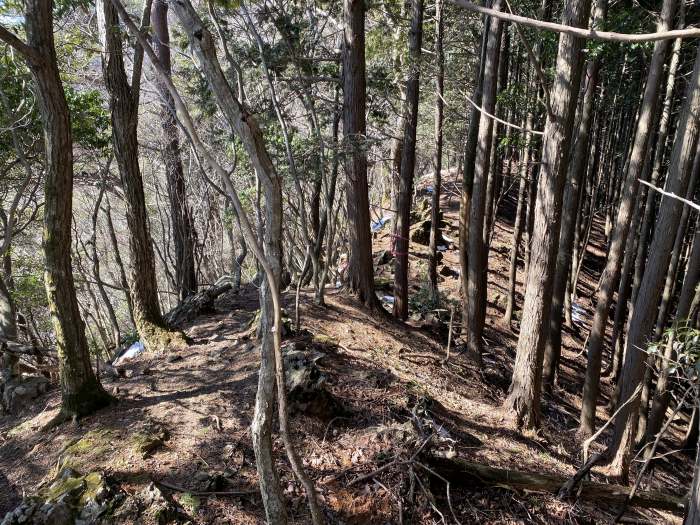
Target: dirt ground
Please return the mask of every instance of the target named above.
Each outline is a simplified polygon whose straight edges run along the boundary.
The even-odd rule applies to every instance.
[[[512,428],[500,406],[507,393],[518,335],[500,322],[503,311],[512,228],[513,202],[503,202],[489,259],[489,300],[484,367],[477,371],[460,351],[459,337],[445,362],[446,333],[425,328],[417,317],[406,325],[363,312],[345,292],[328,289],[326,308],[313,305],[311,291],[302,292],[301,317],[304,332],[285,343],[314,339],[325,356],[317,362],[327,380],[326,387],[341,408],[333,418],[318,418],[296,413],[291,417],[292,433],[307,471],[315,481],[330,523],[363,524],[399,523],[400,511],[405,523],[480,523],[611,523],[618,509],[594,502],[562,501],[546,494],[479,486],[453,486],[448,501],[445,483],[426,472],[412,473],[417,466],[401,467],[400,463],[362,479],[397,457],[415,452],[409,428],[417,419],[433,426],[452,455],[479,463],[537,473],[572,475],[581,464],[580,442],[575,436],[585,362],[581,349],[592,311],[590,298],[604,254],[601,231],[594,231],[576,301],[583,314],[565,334],[561,373],[553,395],[543,400],[543,428],[535,435],[523,435]],[[161,356],[144,354],[128,363],[128,376],[104,383],[120,400],[117,404],[83,420],[45,433],[39,430],[58,411],[59,397],[55,389],[44,396],[30,412],[0,419],[0,517],[54,473],[58,459],[71,449],[74,468],[107,473],[131,494],[151,481],[161,482],[188,511],[193,523],[209,524],[264,523],[263,507],[256,492],[257,478],[249,431],[257,386],[258,349],[248,326],[257,308],[257,291],[251,286],[238,295],[225,295],[216,303],[216,311],[182,328],[196,341],[189,349]],[[645,477],[642,487],[683,496],[691,480],[692,460],[683,454],[669,454]],[[309,523],[303,491],[291,472],[279,439],[273,443],[292,523]],[[168,430],[163,446],[144,457],[134,445],[144,431],[155,426]],[[449,180],[445,184],[445,221],[456,227],[458,201],[456,184]],[[426,248],[412,242],[411,265],[413,283],[421,284]],[[675,523],[681,520],[668,513],[631,511],[626,515],[652,523]],[[448,275],[440,285],[448,297],[458,299],[459,277]],[[390,247],[387,226],[375,238],[375,252]],[[682,430],[674,424],[669,440],[663,443],[660,452],[671,451]],[[611,389],[606,382],[598,414],[600,426],[609,416],[603,406]],[[445,251],[443,263],[458,271],[458,251]],[[410,492],[413,479],[414,504],[408,509],[398,497]],[[202,485],[219,478],[223,489]],[[607,481],[602,473],[594,469],[593,480]],[[285,298],[290,309],[293,302],[291,291]],[[220,492],[200,495],[193,505],[191,494]]]

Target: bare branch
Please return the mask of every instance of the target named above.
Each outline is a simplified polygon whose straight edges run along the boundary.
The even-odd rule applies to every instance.
[[[572,36],[592,40],[611,42],[628,43],[650,42],[680,38],[700,38],[700,28],[693,28],[641,34],[631,34],[603,31],[581,28],[550,22],[543,21],[482,7],[466,0],[449,0],[454,4],[470,11],[501,19],[505,21],[524,25],[538,29],[568,34]]]
[[[700,204],[699,204],[670,192],[668,192],[646,181],[639,179],[639,182],[660,193],[665,196],[678,200],[696,210],[700,212]]]

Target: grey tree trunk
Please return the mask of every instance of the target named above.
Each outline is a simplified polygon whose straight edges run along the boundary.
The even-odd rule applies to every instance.
[[[494,122],[486,113],[493,115],[495,111],[499,54],[503,24],[497,19],[492,19],[488,31],[483,77],[481,111],[477,141],[473,182],[467,232],[467,240],[469,249],[467,299],[469,305],[466,323],[467,327],[467,350],[470,357],[477,364],[481,364],[482,336],[486,310],[487,258],[483,232],[484,228],[490,155]],[[502,0],[495,0],[491,9],[501,10]]]
[[[435,14],[436,24],[435,49],[436,59],[438,68],[435,81],[436,86],[435,115],[435,151],[433,165],[434,170],[432,204],[431,209],[431,225],[429,247],[428,275],[430,288],[435,299],[439,298],[437,269],[438,257],[438,240],[440,236],[440,206],[442,179],[441,175],[442,165],[443,133],[443,116],[444,102],[443,98],[444,88],[444,64],[443,41],[444,22],[443,17],[443,0],[436,0]]]
[[[582,103],[576,138],[574,142],[574,150],[569,167],[568,185],[565,191],[561,228],[554,281],[549,331],[544,357],[543,386],[545,391],[551,392],[558,368],[561,351],[561,338],[564,298],[570,274],[576,216],[581,183],[587,167],[590,148],[590,135],[593,122],[593,111],[601,60],[596,56],[587,62],[586,75],[582,98]],[[596,0],[593,17],[592,28],[600,27],[605,21],[607,10],[607,0]]]
[[[670,401],[671,393],[668,385],[670,370],[669,363],[675,359],[673,331],[671,332],[664,350],[660,373],[650,411],[644,441],[642,445],[652,441],[661,428]],[[675,325],[679,326],[686,321],[689,315],[693,297],[700,281],[700,218],[696,222],[695,232],[692,242],[692,246],[687,263],[686,271],[678,302]]]
[[[112,124],[112,138],[115,157],[118,163],[122,186],[124,190],[130,253],[130,291],[136,327],[145,346],[152,351],[165,351],[172,345],[187,346],[182,334],[167,330],[160,311],[153,249],[148,221],[143,184],[138,158],[138,141],[137,137],[139,84],[140,79],[134,78],[130,86],[125,70],[123,54],[123,40],[116,9],[109,0],[99,0],[97,4],[97,15],[102,47],[102,64],[103,76],[108,93]]]

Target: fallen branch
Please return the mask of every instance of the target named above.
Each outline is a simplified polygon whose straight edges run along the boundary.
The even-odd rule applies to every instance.
[[[434,453],[430,459],[433,469],[453,484],[473,486],[474,484],[504,487],[513,490],[527,490],[557,494],[567,480],[559,476],[533,473],[493,467],[456,458],[447,458]],[[586,500],[618,504],[627,500],[630,494],[630,488],[625,486],[584,481],[581,484],[579,497]],[[682,512],[686,506],[688,500],[676,496],[652,491],[637,492],[628,502],[632,506]]]

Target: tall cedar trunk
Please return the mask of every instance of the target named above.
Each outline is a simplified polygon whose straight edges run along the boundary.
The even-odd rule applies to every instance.
[[[620,386],[620,398],[621,404],[630,399],[641,380],[644,372],[643,364],[647,355],[644,351],[646,340],[653,326],[665,276],[671,254],[671,250],[683,205],[675,199],[664,198],[661,204],[649,252],[652,256],[646,266],[629,327],[623,369]],[[678,128],[670,161],[666,189],[677,195],[684,195],[688,186],[698,135],[698,114],[700,107],[700,52],[699,48],[692,76],[688,83],[687,94],[679,120]],[[632,449],[636,432],[640,399],[636,397],[620,411],[615,424],[613,447],[615,454],[611,467],[612,473],[623,478],[628,477]]]
[[[112,399],[103,389],[91,366],[89,351],[85,333],[85,325],[79,313],[71,264],[71,237],[73,174],[73,162],[71,122],[58,67],[53,34],[53,2],[44,0],[27,0],[25,15],[27,42],[33,52],[26,58],[35,85],[43,125],[46,160],[45,176],[43,245],[45,261],[44,277],[49,307],[56,337],[62,402],[61,410],[56,421],[67,418],[84,416],[108,404]]]
[[[563,192],[568,166],[572,130],[577,98],[579,92],[582,64],[582,41],[569,35],[560,34],[555,81],[550,91],[551,111],[547,118],[544,132],[540,173],[534,212],[534,221],[529,269],[526,280],[523,314],[512,380],[505,406],[513,411],[518,426],[533,427],[539,425],[542,366],[544,349],[547,337],[557,252],[560,229]],[[567,0],[561,20],[565,25],[584,26],[589,18],[591,4],[590,0],[579,1]]]
[[[669,310],[676,283],[678,279],[678,271],[685,245],[685,240],[690,210],[688,206],[684,205],[679,225],[674,241],[671,258],[665,281],[654,332],[654,339],[657,340],[660,338],[668,320]],[[693,174],[685,196],[688,200],[692,200],[698,181],[698,170],[700,170],[700,157],[698,157],[693,167]]]
[[[561,351],[561,336],[564,298],[571,266],[574,232],[581,183],[587,167],[590,149],[590,136],[593,120],[593,112],[600,67],[600,58],[596,56],[588,60],[582,98],[583,98],[573,153],[569,167],[569,177],[564,199],[553,293],[548,336],[544,355],[543,388],[551,393],[558,367]],[[601,27],[605,19],[607,10],[607,0],[596,0],[592,24],[593,28]]]
[[[596,308],[593,323],[589,337],[586,375],[584,383],[581,416],[579,430],[582,435],[589,435],[594,431],[596,407],[599,389],[602,354],[605,332],[614,290],[618,280],[624,252],[637,198],[639,179],[642,175],[644,162],[654,125],[653,118],[656,112],[659,89],[663,77],[664,63],[670,44],[669,40],[656,42],[649,69],[626,174],[623,194],[609,246],[606,265],[600,280],[596,298]],[[664,0],[661,16],[657,25],[657,31],[670,31],[678,0]]]
[[[474,91],[471,98],[472,102],[468,104],[470,108],[469,115],[469,124],[465,141],[464,162],[462,176],[462,190],[460,202],[459,231],[460,282],[462,295],[462,318],[464,323],[467,319],[470,311],[468,297],[468,226],[472,195],[475,167],[475,161],[480,119],[480,113],[477,108],[482,102],[485,56],[489,33],[488,29],[491,23],[491,17],[483,17],[485,30],[482,34],[480,57],[474,69],[476,76],[474,84]]]
[[[493,119],[485,113],[494,114],[496,95],[499,52],[501,38],[502,24],[499,19],[492,19],[489,27],[484,66],[482,102],[476,151],[473,182],[467,237],[469,253],[468,258],[468,275],[467,298],[469,306],[467,320],[467,347],[470,357],[477,363],[481,363],[482,335],[486,310],[487,256],[483,233],[486,207],[487,180],[489,172],[490,150],[492,145]],[[501,10],[502,0],[495,0],[491,7],[496,10]]]
[[[394,239],[395,252],[394,287],[394,316],[404,321],[408,316],[408,283],[409,263],[408,258],[409,244],[410,214],[412,199],[416,152],[416,134],[418,118],[419,87],[423,16],[423,0],[411,0],[411,27],[409,35],[409,58],[405,106],[404,110],[405,122],[397,207],[396,231]]]
[[[344,98],[343,129],[346,148],[350,153],[346,158],[345,168],[346,174],[346,201],[350,252],[348,266],[347,285],[365,306],[374,309],[381,308],[375,295],[370,224],[367,173],[367,157],[365,145],[366,133],[366,115],[365,31],[364,26],[365,9],[363,0],[345,0],[345,34],[343,60],[343,94]]]
[[[197,280],[195,266],[195,234],[193,221],[188,203],[180,149],[173,97],[160,81],[157,85],[160,99],[160,115],[163,134],[163,156],[166,173],[167,188],[171,211],[170,218],[175,251],[175,277],[180,301],[197,292]],[[154,36],[154,47],[161,65],[169,76],[171,73],[171,59],[168,17],[168,5],[166,0],[154,0],[151,18]]]
[[[438,256],[438,241],[441,235],[440,226],[440,203],[442,179],[441,175],[443,142],[444,76],[443,32],[444,28],[443,11],[443,0],[436,0],[435,15],[436,23],[435,52],[438,70],[436,74],[435,127],[435,149],[433,165],[434,170],[429,249],[428,274],[430,287],[434,298],[439,299],[437,270]]]
[[[661,338],[663,330],[666,325],[669,307],[677,280],[681,257],[686,247],[685,241],[687,225],[690,210],[689,206],[684,206],[676,233],[659,307],[656,316],[655,328],[653,333],[652,340],[657,341]],[[639,444],[644,441],[647,434],[647,425],[649,413],[649,405],[652,395],[655,367],[657,360],[655,355],[648,355],[645,369],[640,404],[637,435],[636,440]],[[691,201],[700,173],[700,155],[695,155],[692,174],[685,197]],[[665,353],[670,355],[664,356],[668,361],[673,351],[673,343],[665,346]],[[688,315],[687,311],[684,316]]]
[[[668,384],[670,372],[670,363],[675,360],[674,343],[675,338],[672,331],[665,346],[660,374],[658,379],[646,430],[646,435],[643,444],[652,441],[661,428],[670,400],[671,394]],[[700,280],[700,217],[696,222],[695,232],[692,242],[692,246],[686,266],[686,272],[680,294],[676,314],[676,326],[680,326],[688,318],[693,297]]]
[[[129,235],[130,261],[130,289],[136,327],[146,347],[155,351],[165,351],[172,342],[179,345],[185,344],[180,334],[166,331],[159,304],[156,273],[142,178],[139,165],[137,132],[138,124],[138,86],[130,86],[126,75],[122,50],[123,45],[117,12],[109,0],[101,0],[97,5],[98,21],[103,52],[102,61],[103,76],[108,93],[112,124],[112,138],[115,157],[118,163],[122,187],[125,195],[126,219]]]
[[[492,124],[491,145],[489,149],[489,171],[485,196],[485,206],[483,230],[483,236],[487,254],[489,249],[492,229],[497,211],[498,192],[502,177],[502,165],[500,161],[502,157],[499,153],[499,137],[501,126],[497,121]],[[501,30],[501,40],[499,44],[497,85],[496,94],[501,93],[508,88],[508,73],[510,57],[510,33],[506,24]],[[503,112],[497,94],[494,109],[494,115],[501,117]],[[509,133],[513,128],[507,127]]]

